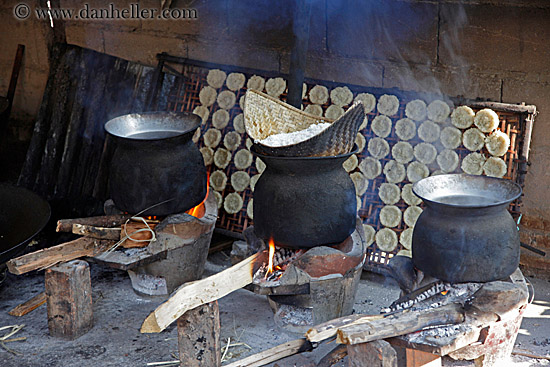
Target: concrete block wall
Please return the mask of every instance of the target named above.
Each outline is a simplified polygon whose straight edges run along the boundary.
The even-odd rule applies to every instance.
[[[306,77],[377,87],[430,92],[513,103],[535,104],[539,111],[534,128],[530,156],[531,163],[525,186],[524,209],[528,224],[550,220],[550,77],[550,2],[543,0],[393,0],[389,1],[313,0],[310,28],[310,41]],[[292,31],[293,2],[262,0],[173,0],[173,7],[197,9],[197,20],[80,20],[65,21],[66,42],[149,65],[156,65],[155,54],[165,51],[174,55],[212,62],[287,73],[293,40]],[[7,90],[7,83],[17,43],[26,43],[28,50],[16,97],[14,112],[17,116],[36,116],[47,76],[47,62],[46,35],[49,30],[46,22],[33,19],[16,21],[11,12],[17,1],[9,1],[0,7],[0,94]],[[129,3],[138,3],[141,8],[160,8],[160,0],[123,0],[115,3],[118,8],[129,7]],[[62,7],[80,9],[85,0],[59,0]],[[105,6],[103,1],[88,0],[89,8]]]

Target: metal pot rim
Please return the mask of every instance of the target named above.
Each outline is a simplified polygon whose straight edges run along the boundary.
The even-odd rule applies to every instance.
[[[152,112],[135,113],[127,114],[116,117],[106,122],[104,126],[107,133],[117,138],[135,141],[153,141],[169,139],[191,133],[197,129],[201,123],[200,117],[189,112],[180,112],[150,111]],[[153,138],[134,138],[130,135],[153,131],[170,131],[175,133],[169,137]]]
[[[334,156],[313,156],[295,157],[279,156],[269,155],[263,154],[257,151],[256,145],[255,143],[251,146],[250,150],[252,154],[260,158],[274,159],[281,160],[297,161],[304,160],[317,160],[334,159],[338,159],[348,157],[358,152],[358,148],[356,144],[350,152]]]
[[[494,207],[510,203],[518,198],[522,195],[522,189],[520,185],[511,180],[486,176],[472,175],[460,173],[456,173],[454,174],[446,174],[427,177],[414,183],[412,189],[415,195],[416,195],[426,202],[448,207],[459,208],[485,208]],[[501,199],[489,204],[485,203],[479,204],[454,204],[438,202],[432,198],[428,198],[426,194],[422,193],[421,186],[434,183],[432,181],[436,182],[442,180],[449,180],[455,178],[458,180],[465,180],[474,181],[477,183],[483,181],[504,187],[505,185],[508,190],[509,196],[504,199]]]

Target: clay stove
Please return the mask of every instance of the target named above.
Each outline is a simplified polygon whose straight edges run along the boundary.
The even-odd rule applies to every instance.
[[[258,294],[266,295],[270,305],[274,312],[274,319],[277,325],[291,332],[303,333],[312,326],[326,321],[352,313],[355,296],[365,258],[366,244],[361,222],[358,218],[354,232],[343,242],[335,246],[319,246],[308,249],[288,249],[272,245],[273,259],[273,272],[267,272],[270,253],[269,248],[263,251],[255,268],[253,284],[249,288]],[[263,241],[257,238],[252,228],[247,231],[247,240],[249,247],[269,246],[263,245]]]

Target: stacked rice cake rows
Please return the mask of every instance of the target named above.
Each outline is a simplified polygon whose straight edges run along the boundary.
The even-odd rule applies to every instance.
[[[362,101],[365,108],[365,119],[356,140],[358,151],[343,164],[355,184],[359,213],[364,219],[364,227],[369,245],[375,244],[375,249],[411,257],[412,230],[421,211],[421,200],[412,193],[412,183],[430,175],[455,172],[503,177],[507,170],[506,164],[500,157],[507,153],[510,142],[507,135],[496,130],[499,122],[498,115],[487,109],[476,112],[465,106],[454,108],[450,102],[435,100],[428,103],[422,100],[400,101],[397,96],[386,94],[377,97],[369,93],[354,93],[345,86],[328,89],[325,85],[303,85],[303,109],[309,113],[336,119],[357,100]],[[281,78],[266,79],[257,75],[248,77],[240,73],[227,74],[220,70],[210,70],[199,94],[200,105],[193,112],[202,117],[204,126],[198,130],[194,138],[200,145],[206,165],[211,167],[210,184],[225,215],[244,215],[253,220],[253,188],[266,166],[259,158],[254,158],[249,151],[252,141],[245,135],[243,112],[245,89],[256,89],[283,100],[287,82]]]

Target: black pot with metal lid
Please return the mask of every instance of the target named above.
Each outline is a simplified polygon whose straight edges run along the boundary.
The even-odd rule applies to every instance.
[[[206,169],[201,153],[192,140],[192,136],[201,123],[200,117],[190,113],[156,112],[123,115],[105,123],[105,129],[115,140],[116,148],[111,161],[109,181],[110,194],[115,204],[120,210],[135,214],[160,216],[183,212],[199,204],[206,195]]]
[[[267,241],[272,238],[278,246],[290,248],[308,248],[324,245],[334,245],[342,242],[354,231],[356,222],[356,196],[354,183],[341,164],[355,152],[335,156],[313,157],[286,157],[270,156],[258,153],[253,144],[251,151],[265,163],[266,167],[255,186],[254,195],[254,231],[257,236]]]
[[[417,268],[434,277],[451,283],[470,282],[487,282],[506,278],[515,271],[519,264],[520,246],[519,233],[515,222],[508,210],[509,204],[520,196],[522,192],[521,187],[514,181],[484,176],[477,176],[462,174],[448,174],[428,177],[413,184],[413,192],[423,200],[426,206],[416,223],[413,231],[412,248],[413,263]]]

